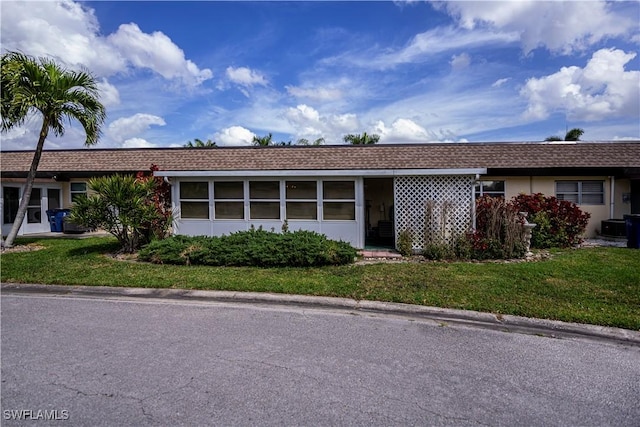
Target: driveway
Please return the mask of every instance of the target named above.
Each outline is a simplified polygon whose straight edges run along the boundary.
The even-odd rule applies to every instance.
[[[2,292],[2,425],[25,424],[15,418],[59,417],[58,425],[434,425],[594,425],[637,426],[640,414],[640,346],[582,339],[559,339],[462,326],[445,325],[431,320],[323,309],[180,300],[14,294]]]

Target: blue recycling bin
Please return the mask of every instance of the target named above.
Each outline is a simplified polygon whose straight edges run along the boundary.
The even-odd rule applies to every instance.
[[[50,231],[53,232],[62,232],[62,229],[57,227],[59,226],[57,222],[56,221],[56,215],[59,210],[60,209],[51,209],[46,211],[47,217],[50,224]]]
[[[640,214],[632,214],[630,215],[624,215],[626,226],[627,247],[630,248],[640,249]]]
[[[55,215],[55,227],[57,232],[63,232],[64,228],[64,218],[70,214],[70,210],[68,209],[57,209]]]

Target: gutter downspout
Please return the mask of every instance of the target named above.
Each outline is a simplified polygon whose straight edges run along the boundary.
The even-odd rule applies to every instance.
[[[615,211],[615,177],[610,175],[610,219],[614,219]]]
[[[475,185],[479,179],[481,175],[477,174],[476,174],[471,187],[471,221],[472,231],[476,231],[476,213],[475,192]]]

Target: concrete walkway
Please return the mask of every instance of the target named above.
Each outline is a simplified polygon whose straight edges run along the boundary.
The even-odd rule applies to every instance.
[[[559,338],[576,338],[611,341],[640,347],[640,331],[585,324],[572,323],[507,315],[415,305],[341,298],[265,293],[169,289],[127,288],[88,286],[72,286],[4,283],[0,285],[3,294],[45,294],[61,297],[77,297],[115,299],[158,299],[263,305],[308,307],[318,309],[341,310],[352,312],[432,320],[444,325],[450,324]]]

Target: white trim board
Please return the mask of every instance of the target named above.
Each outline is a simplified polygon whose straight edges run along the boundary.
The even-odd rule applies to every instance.
[[[294,176],[305,177],[319,177],[330,176],[353,177],[384,177],[407,176],[461,175],[483,175],[487,173],[487,168],[470,168],[468,169],[374,169],[352,170],[224,170],[190,171],[156,171],[153,175],[168,177],[257,177],[261,176],[280,177],[290,177]]]

